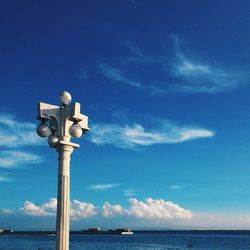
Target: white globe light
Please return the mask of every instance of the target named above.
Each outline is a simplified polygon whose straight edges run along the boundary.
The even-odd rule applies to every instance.
[[[48,137],[50,134],[50,129],[44,121],[42,122],[38,125],[36,130],[37,134],[41,137]]]
[[[66,91],[64,91],[60,94],[59,98],[60,102],[64,105],[67,105],[71,102],[72,98],[70,93]]]
[[[49,145],[51,145],[57,143],[59,140],[56,135],[52,134],[48,137],[48,141],[47,139]]]
[[[81,137],[82,135],[82,129],[79,124],[73,124],[69,129],[69,133],[72,137],[77,138]]]

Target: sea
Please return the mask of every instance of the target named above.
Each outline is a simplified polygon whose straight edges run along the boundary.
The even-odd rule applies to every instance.
[[[163,250],[172,249],[185,250],[183,249],[192,250],[241,250],[250,249],[250,231],[192,231],[188,232],[176,231],[172,232],[166,231],[161,231],[157,232],[136,232],[132,235],[111,235],[79,234],[70,235],[70,250],[126,250]],[[55,250],[55,236],[51,235],[23,235],[8,234],[4,235],[0,235],[0,250]]]

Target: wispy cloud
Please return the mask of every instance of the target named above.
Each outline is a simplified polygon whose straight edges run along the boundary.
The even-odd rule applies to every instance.
[[[99,190],[104,191],[109,189],[114,188],[120,185],[121,184],[94,184],[96,185],[92,185],[85,188],[88,189],[95,190]]]
[[[138,5],[138,1],[136,0],[130,0],[130,2],[134,5]]]
[[[118,83],[121,85],[125,86],[127,85],[138,89],[144,91],[148,92],[151,95],[165,93],[165,90],[153,84],[143,84],[139,81],[138,80],[134,80],[130,78],[121,70],[117,68],[112,67],[109,65],[105,63],[100,63],[99,66],[100,69],[102,74],[108,79]]]
[[[27,152],[20,151],[6,150],[2,150],[4,151],[0,151],[0,168],[10,168],[16,166],[28,164],[32,164],[41,163],[43,160],[44,159],[40,156],[36,154]]]
[[[159,61],[159,59],[152,56],[150,56],[143,52],[139,47],[127,40],[124,40],[123,43],[128,50],[130,51],[133,56],[128,58],[126,61],[130,62],[141,63],[158,63]]]
[[[138,192],[138,190],[134,189],[124,189],[123,191],[124,195],[128,197],[135,196]]]
[[[88,71],[84,70],[83,70],[77,75],[79,79],[84,80],[88,78],[89,76],[89,75]]]
[[[41,141],[36,134],[36,125],[32,123],[23,121],[17,120],[13,114],[0,113],[0,147],[11,148],[28,146],[35,145],[40,145],[44,142]]]
[[[203,138],[211,137],[215,134],[213,131],[196,126],[190,125],[186,125],[180,126],[175,124],[168,121],[161,120],[153,129],[146,130],[142,125],[138,124],[130,125],[126,124],[122,125],[118,124],[105,124],[99,123],[93,124],[92,128],[92,132],[89,138],[90,141],[98,145],[110,144],[117,147],[136,150],[141,146],[148,146],[156,144],[168,144],[179,143],[196,139]]]
[[[13,180],[5,176],[0,175],[0,182],[6,182],[11,181]]]
[[[171,185],[169,188],[173,190],[179,190],[183,189],[183,186],[182,185],[174,184],[175,185]]]
[[[6,113],[0,113],[0,148],[3,148],[0,152],[0,168],[8,168],[26,164],[30,164],[39,163],[43,161],[42,157],[34,153],[29,152],[23,149],[30,146],[42,145],[43,141],[39,139],[36,133],[36,125],[32,123],[18,120],[16,119],[15,115]]]
[[[171,39],[174,49],[174,58],[171,59],[169,55],[161,56],[162,52],[158,52],[159,55],[151,55],[135,44],[127,40],[122,41],[122,45],[126,48],[125,56],[115,61],[115,67],[110,65],[114,65],[114,60],[109,61],[109,63],[99,63],[98,66],[100,73],[106,78],[124,87],[129,86],[133,88],[144,92],[150,95],[168,94],[175,93],[200,93],[215,94],[221,92],[233,90],[248,84],[250,78],[250,74],[248,71],[235,68],[232,69],[224,65],[217,64],[210,58],[202,59],[197,57],[198,52],[187,53],[187,51],[182,48],[182,41],[179,35],[171,35]],[[138,72],[135,77],[134,72]],[[143,76],[140,75],[143,71]]]
[[[138,81],[132,80],[125,76],[125,74],[120,70],[116,68],[112,67],[105,63],[100,63],[99,66],[101,70],[101,71],[105,77],[111,80],[119,82],[119,83],[129,85],[138,88],[144,88],[144,86]]]
[[[178,35],[173,35],[175,36],[171,36],[173,40],[176,57],[176,60],[173,64],[172,76],[179,79],[180,83],[175,85],[175,91],[179,92],[194,93],[205,93],[214,94],[219,92],[231,90],[243,85],[249,80],[249,73],[237,71],[228,70],[218,65],[214,65],[204,60],[200,61],[196,60],[190,56],[185,55],[181,48],[180,43],[180,39]]]

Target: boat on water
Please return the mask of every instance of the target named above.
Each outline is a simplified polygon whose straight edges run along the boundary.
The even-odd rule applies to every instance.
[[[4,229],[0,229],[0,234],[8,234],[13,232],[13,230]]]
[[[103,230],[100,228],[90,228],[86,230],[81,230],[81,233],[84,234],[117,234],[128,235],[132,235],[133,233],[134,232],[130,229],[126,228],[115,229]]]

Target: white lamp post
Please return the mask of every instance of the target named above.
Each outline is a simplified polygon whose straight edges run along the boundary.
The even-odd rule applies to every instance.
[[[57,205],[56,237],[56,250],[69,250],[69,232],[70,210],[70,156],[74,149],[79,147],[79,144],[70,142],[71,137],[79,138],[89,130],[88,125],[88,117],[84,115],[80,114],[80,103],[74,103],[70,105],[71,100],[71,96],[68,92],[64,91],[59,96],[61,106],[50,105],[42,102],[38,103],[38,115],[37,119],[41,121],[37,128],[37,134],[42,137],[48,137],[48,142],[49,146],[55,148],[58,153],[58,182]]]

